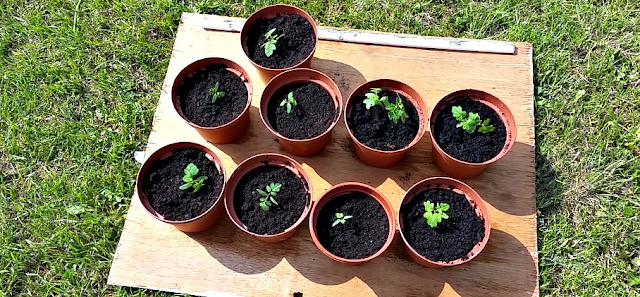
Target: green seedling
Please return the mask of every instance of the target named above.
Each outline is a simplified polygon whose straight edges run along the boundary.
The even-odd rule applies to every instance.
[[[198,191],[202,187],[205,180],[208,178],[205,176],[196,177],[199,171],[196,165],[190,162],[184,170],[185,174],[182,179],[185,183],[178,188],[184,190],[188,189],[192,187],[194,193]]]
[[[371,88],[369,92],[365,94],[366,99],[362,100],[367,110],[375,106],[380,106],[385,108],[388,112],[388,117],[392,120],[394,124],[397,124],[400,119],[404,124],[408,115],[405,110],[401,100],[398,96],[396,99],[396,103],[394,104],[389,101],[387,96],[379,97],[378,93],[383,90],[380,88]]]
[[[225,93],[225,92],[219,90],[219,84],[217,81],[212,89],[211,87],[210,90],[209,90],[212,96],[212,102],[215,103],[217,99],[224,97]]]
[[[452,106],[452,115],[460,122],[455,126],[461,128],[470,134],[475,132],[477,128],[477,130],[482,133],[485,134],[493,131],[494,129],[493,125],[490,125],[490,119],[485,119],[483,122],[480,117],[477,113],[463,111],[460,106]]]
[[[263,211],[268,211],[270,207],[272,204],[277,205],[278,205],[277,200],[276,202],[275,197],[280,190],[282,185],[279,183],[272,183],[266,186],[266,190],[256,189],[256,190],[262,197],[260,198],[260,202],[259,204]]]
[[[293,92],[289,92],[286,98],[285,98],[281,101],[280,106],[285,106],[286,104],[286,111],[287,113],[291,113],[293,107],[297,106],[297,102],[293,95]]]
[[[277,41],[285,34],[276,35],[278,34],[273,34],[277,28],[273,28],[266,33],[264,35],[267,40],[267,41],[260,46],[264,48],[265,55],[268,57],[272,56],[274,51],[276,50],[276,45]]]
[[[408,115],[405,111],[405,110],[401,100],[399,97],[396,97],[396,102],[395,104],[391,103],[387,100],[383,100],[385,107],[388,112],[388,117],[392,120],[394,124],[397,124],[400,119],[404,124]],[[385,98],[387,97],[382,97]]]
[[[365,94],[366,99],[362,102],[364,103],[367,110],[376,105],[383,106],[381,101],[384,101],[388,98],[385,96],[381,98],[379,97],[378,93],[382,91],[382,89],[380,88],[371,88],[369,92]]]
[[[437,206],[430,201],[425,201],[424,204],[425,210],[424,217],[427,221],[427,223],[430,227],[435,228],[444,219],[448,219],[449,217],[445,212],[450,209],[450,205],[446,203],[437,203]]]
[[[344,224],[347,222],[345,221],[354,217],[350,215],[345,215],[342,213],[334,213],[335,219],[332,225],[332,227],[334,227],[339,224]]]

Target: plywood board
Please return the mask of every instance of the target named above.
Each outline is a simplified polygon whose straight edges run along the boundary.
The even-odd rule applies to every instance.
[[[413,262],[404,251],[398,234],[389,250],[378,259],[361,266],[346,266],[328,259],[313,245],[306,223],[293,238],[278,245],[261,243],[238,230],[226,216],[211,230],[196,234],[186,234],[153,219],[144,211],[135,192],[108,279],[109,284],[211,296],[290,296],[296,291],[308,296],[538,296],[535,188],[532,46],[525,43],[516,43],[517,55],[507,55],[427,50],[324,41],[320,41],[311,66],[335,79],[345,97],[358,85],[368,80],[389,78],[403,81],[417,89],[430,109],[440,97],[457,89],[474,88],[488,91],[505,101],[515,115],[518,127],[517,143],[509,154],[478,177],[466,181],[481,194],[489,211],[493,228],[488,245],[476,259],[465,265],[443,269],[428,269]],[[220,17],[184,13],[177,35],[146,150],[147,154],[166,144],[177,141],[192,141],[210,146],[224,163],[228,174],[243,160],[256,153],[277,152],[286,154],[259,120],[258,103],[264,84],[241,50],[238,33],[206,31],[199,26],[204,19]],[[170,97],[172,81],[182,68],[195,60],[210,56],[225,57],[238,63],[248,71],[254,83],[254,97],[250,111],[251,125],[246,135],[235,144],[213,145],[206,142],[178,116],[172,107]],[[444,175],[432,161],[428,134],[398,165],[383,169],[369,167],[354,156],[344,123],[340,122],[334,131],[332,142],[318,155],[304,158],[295,157],[312,178],[314,200],[333,184],[345,181],[365,182],[381,190],[396,208],[407,189],[422,178]]]

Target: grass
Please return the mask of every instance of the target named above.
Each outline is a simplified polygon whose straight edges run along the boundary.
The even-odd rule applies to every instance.
[[[132,152],[144,148],[181,11],[243,16],[273,1],[253,1],[89,0],[62,1],[0,0],[0,206],[0,296],[165,296],[169,294],[107,286],[106,278],[127,210],[137,167]],[[635,260],[640,254],[640,63],[640,2],[629,0],[486,0],[406,0],[316,0],[312,1],[287,1],[310,12],[323,25],[427,35],[524,41],[534,44],[535,83],[536,87],[537,188],[540,288],[542,296],[639,296],[640,270]]]

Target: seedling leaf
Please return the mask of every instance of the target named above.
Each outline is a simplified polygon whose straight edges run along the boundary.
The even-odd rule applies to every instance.
[[[272,56],[274,52],[276,49],[276,44],[279,38],[280,38],[285,34],[277,35],[272,34],[275,32],[276,28],[272,28],[266,33],[264,35],[267,40],[260,46],[264,48],[265,55],[268,57]]]
[[[293,107],[297,106],[297,102],[295,98],[294,97],[293,92],[289,92],[286,98],[285,98],[281,101],[280,106],[285,106],[286,104],[286,111],[287,113],[291,113]]]
[[[426,220],[428,225],[433,228],[437,227],[437,226],[443,219],[447,219],[450,217],[445,212],[450,209],[450,205],[446,203],[442,203],[438,202],[436,206],[430,201],[424,201],[425,212],[423,216]]]
[[[271,183],[265,186],[265,190],[259,189],[255,190],[261,195],[259,205],[263,211],[269,211],[271,204],[278,205],[277,200],[276,202],[275,197],[280,190],[282,185],[279,183]]]
[[[195,164],[189,163],[184,170],[185,175],[181,178],[185,183],[178,188],[181,190],[186,190],[193,186],[194,193],[198,191],[204,185],[204,181],[207,180],[207,176],[201,176],[196,178],[197,173],[198,175],[199,170]]]
[[[459,121],[463,121],[466,117],[467,113],[465,111],[464,112],[460,106],[453,106],[452,108],[452,112],[455,118]]]
[[[217,99],[224,97],[225,93],[226,92],[219,91],[219,84],[217,81],[213,88],[210,88],[210,92],[212,95],[212,102],[215,103]]]

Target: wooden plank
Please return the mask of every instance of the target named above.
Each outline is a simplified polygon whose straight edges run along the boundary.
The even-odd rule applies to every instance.
[[[360,43],[369,44],[396,46],[427,49],[434,49],[460,51],[466,51],[505,54],[514,54],[516,50],[515,45],[511,43],[486,40],[458,39],[439,37],[429,37],[405,34],[391,34],[379,32],[325,27],[320,27],[318,31],[318,38],[322,40]],[[204,29],[213,30],[235,32],[241,32],[246,19],[229,17],[223,18],[221,17],[205,20],[201,24]]]
[[[445,94],[461,88],[475,88],[485,90],[503,99],[514,113],[518,126],[517,143],[508,155],[480,176],[466,181],[484,197],[493,228],[489,242],[483,253],[466,265],[444,269],[427,269],[412,262],[402,247],[398,233],[390,249],[380,258],[361,266],[344,266],[325,257],[311,241],[306,225],[290,240],[274,245],[261,243],[237,230],[227,217],[209,231],[198,234],[186,234],[153,219],[145,213],[135,192],[108,279],[109,284],[147,288],[209,296],[290,296],[294,292],[302,292],[306,296],[456,296],[538,296],[537,272],[532,47],[525,43],[516,43],[517,55],[505,55],[427,50],[324,41],[320,41],[311,66],[326,73],[335,80],[345,97],[359,84],[367,80],[389,78],[405,81],[420,93],[430,108]],[[256,153],[267,152],[283,152],[260,120],[257,107],[264,84],[241,50],[238,33],[206,31],[201,28],[201,21],[218,16],[183,14],[161,94],[147,148],[147,153],[173,141],[191,141],[208,145],[219,155],[229,173],[244,159]],[[173,79],[182,68],[195,60],[210,56],[225,57],[235,61],[248,71],[255,85],[250,127],[247,135],[235,144],[217,145],[208,144],[192,129],[183,122],[171,107],[170,92]],[[405,192],[411,185],[425,177],[443,175],[431,160],[429,137],[424,137],[402,162],[390,168],[380,169],[367,166],[354,157],[344,122],[334,129],[333,140],[321,154],[306,158],[295,157],[312,178],[314,199],[333,184],[350,180],[368,183],[381,190],[396,207]]]

